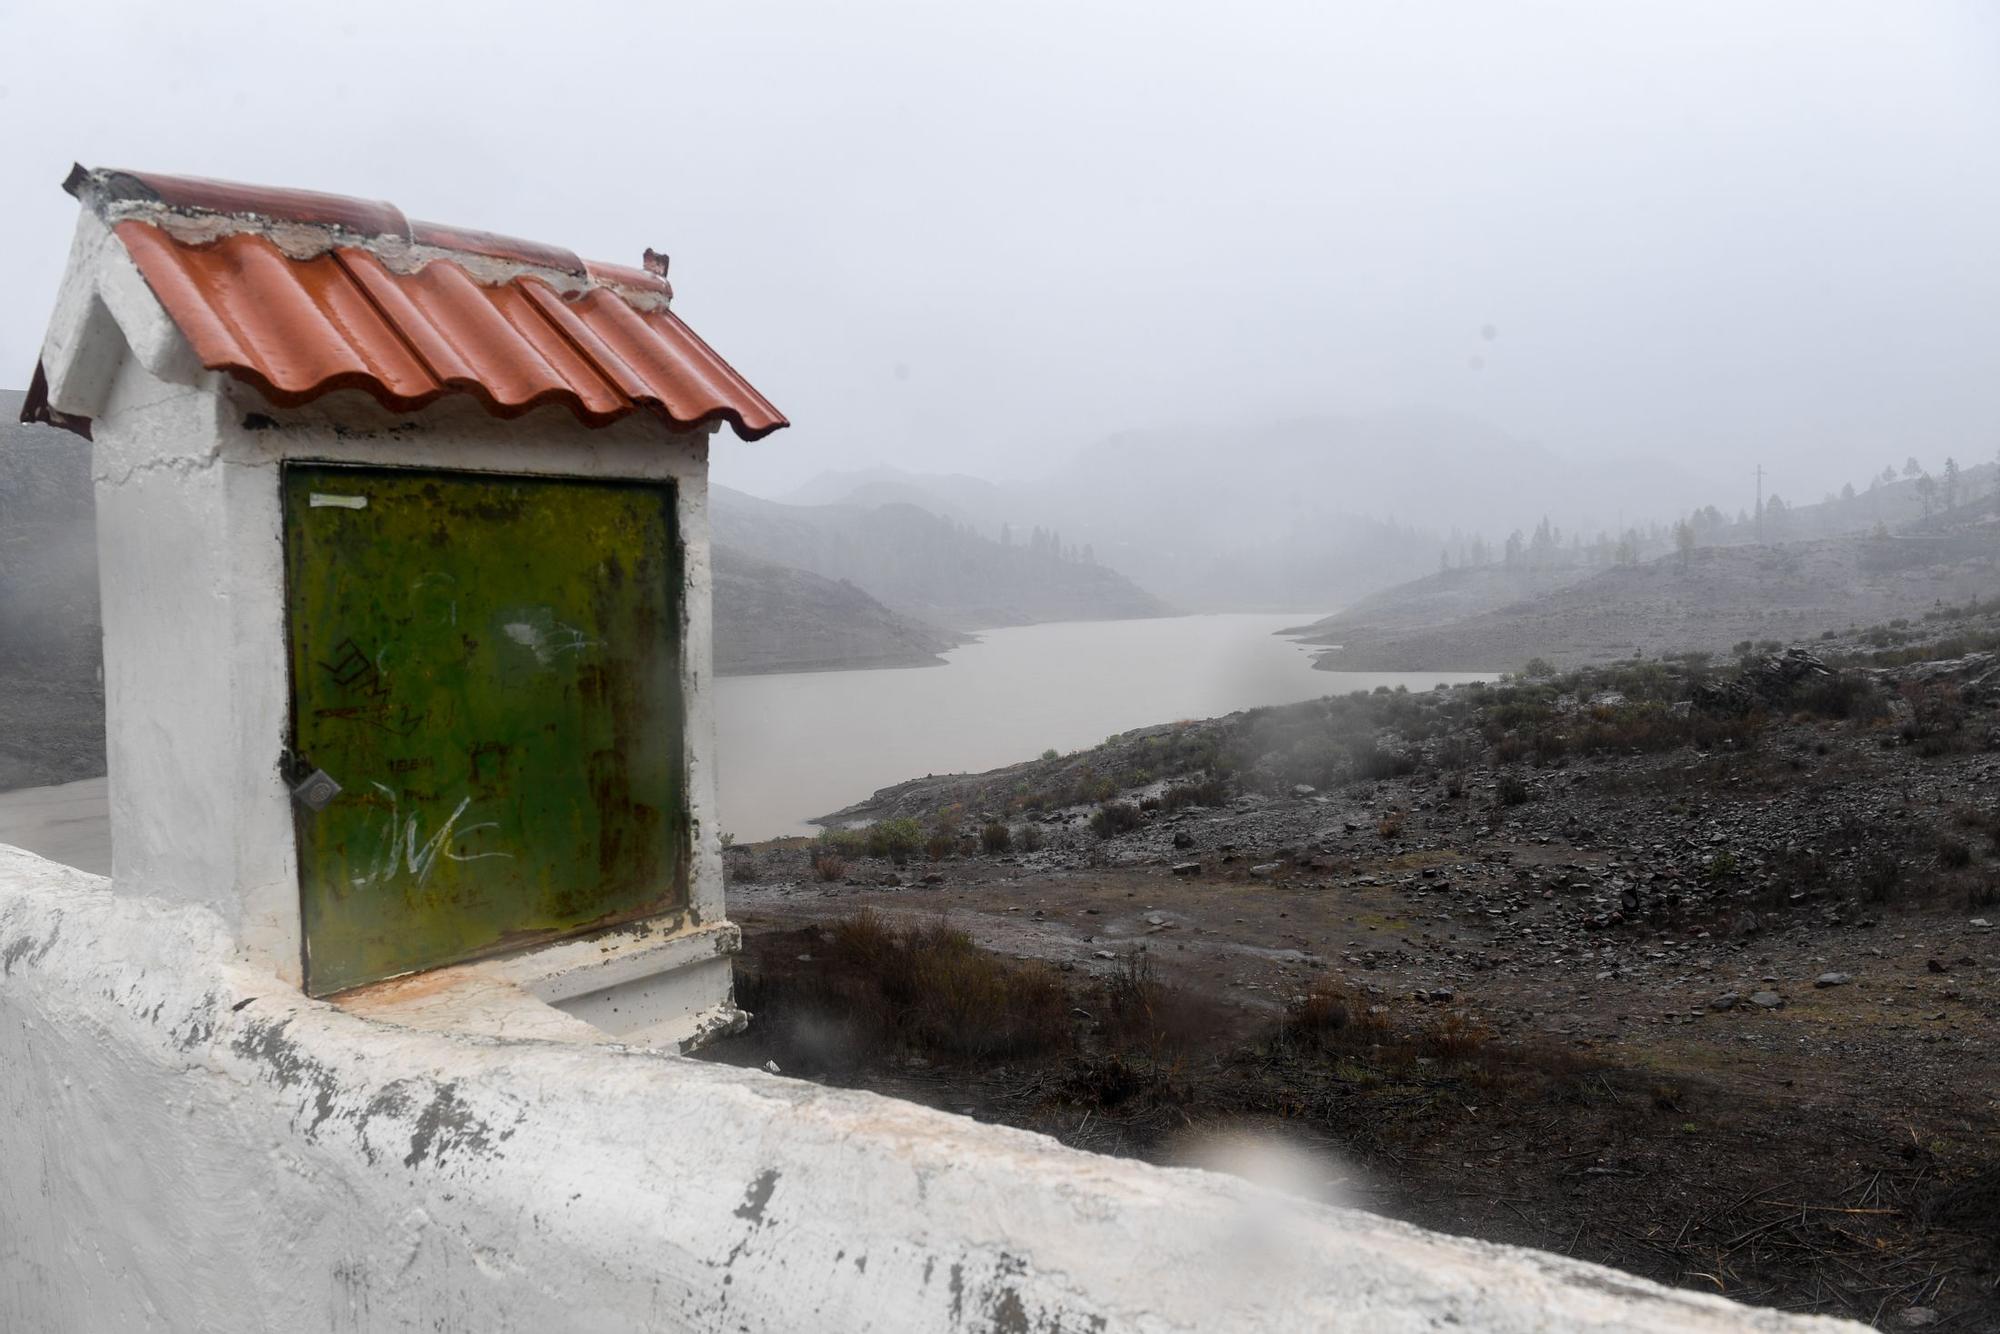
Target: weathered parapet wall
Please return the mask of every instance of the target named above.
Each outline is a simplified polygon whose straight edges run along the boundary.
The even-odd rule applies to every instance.
[[[233,958],[220,921],[207,908],[110,895],[104,880],[0,847],[0,1329],[407,1330],[941,1330],[1031,1332],[1141,1330],[1836,1330],[1837,1322],[1789,1320],[1544,1254],[1445,1238],[1362,1214],[1300,1203],[1222,1176],[1099,1157],[899,1102],[614,1046],[450,1036],[383,1025],[314,1001]]]

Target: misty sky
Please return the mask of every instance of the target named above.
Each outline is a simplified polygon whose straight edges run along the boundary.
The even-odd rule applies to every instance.
[[[1722,480],[1762,459],[1786,498],[1800,502],[1908,456],[1990,461],[2000,440],[2000,6],[1892,2],[1628,3],[885,3],[425,4],[109,3],[0,0],[0,292],[0,388],[25,386],[59,277],[76,206],[56,188],[72,160],[386,197],[411,215],[554,241],[591,257],[633,262],[647,244],[671,253],[680,311],[794,418],[795,428],[754,446],[723,437],[717,478],[774,494],[822,469],[888,462],[916,469],[1026,476],[1118,428],[1413,406],[1471,414],[1566,453],[1669,453]]]

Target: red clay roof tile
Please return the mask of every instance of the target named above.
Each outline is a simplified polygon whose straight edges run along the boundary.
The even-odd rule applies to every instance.
[[[595,428],[645,409],[679,430],[726,420],[748,441],[789,424],[767,400],[664,306],[670,291],[662,272],[586,263],[559,248],[409,220],[391,205],[318,194],[127,172],[78,171],[66,186],[95,206],[133,200],[175,209],[326,226],[577,277],[582,290],[562,290],[534,271],[484,281],[450,257],[432,258],[414,271],[399,271],[368,245],[337,244],[308,258],[292,258],[254,228],[200,241],[180,240],[156,223],[129,217],[113,226],[144,278],[205,366],[243,379],[279,406],[298,407],[336,389],[361,389],[395,412],[413,410],[457,392],[472,396],[497,416],[511,417],[557,402]],[[648,270],[665,268],[649,251]]]

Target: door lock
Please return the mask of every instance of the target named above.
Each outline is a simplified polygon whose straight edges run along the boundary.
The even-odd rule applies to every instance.
[[[322,769],[313,766],[302,756],[287,750],[282,755],[282,764],[294,799],[308,809],[316,812],[324,810],[343,790],[341,784]]]
[[[341,785],[322,769],[314,769],[292,788],[292,795],[300,804],[315,812],[323,810],[343,791]]]

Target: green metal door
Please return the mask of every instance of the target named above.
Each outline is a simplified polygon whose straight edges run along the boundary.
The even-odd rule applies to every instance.
[[[283,471],[294,755],[302,766],[325,771],[342,789],[322,810],[295,805],[307,990],[316,995],[686,906],[688,837],[680,680],[681,568],[670,486],[295,464]]]

